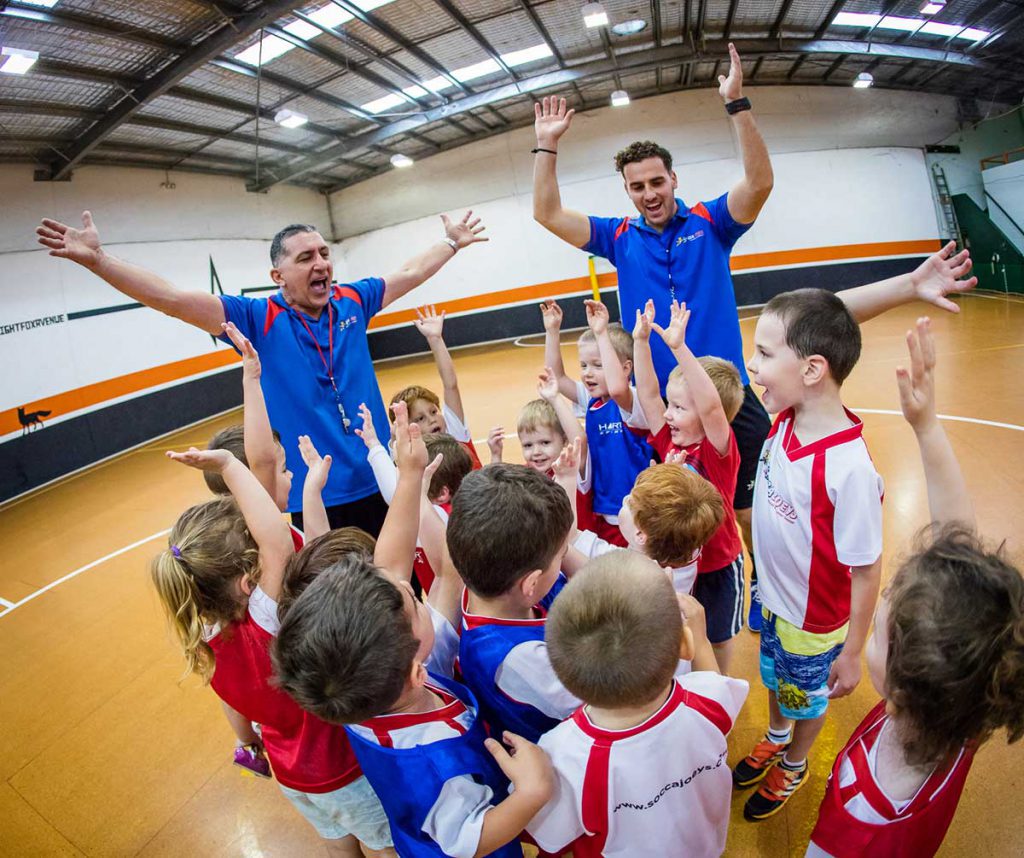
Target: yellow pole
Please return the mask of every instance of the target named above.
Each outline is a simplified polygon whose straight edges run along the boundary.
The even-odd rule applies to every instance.
[[[600,301],[601,299],[595,265],[595,257],[592,255],[588,257],[588,265],[589,275],[592,291],[594,301]]]

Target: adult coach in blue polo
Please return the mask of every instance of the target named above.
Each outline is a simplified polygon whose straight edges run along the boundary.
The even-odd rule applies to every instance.
[[[615,164],[639,216],[632,218],[591,217],[562,207],[556,172],[559,141],[569,128],[575,111],[566,109],[565,99],[551,97],[536,106],[534,188],[534,219],[563,240],[594,255],[605,257],[617,267],[621,315],[627,328],[649,298],[654,300],[657,322],[667,326],[672,299],[687,303],[693,314],[687,329],[687,343],[696,355],[713,355],[730,360],[738,369],[745,386],[745,400],[733,423],[741,458],[734,506],[748,549],[751,544],[751,510],[757,459],[771,425],[767,414],[749,385],[729,262],[732,246],[751,226],[772,190],[773,174],[767,149],[757,128],[749,99],[743,97],[741,63],[731,43],[729,75],[719,77],[719,91],[737,136],[743,164],[743,176],[725,195],[689,206],[674,195],[679,183],[668,150],[650,141],[636,142],[616,154]],[[676,361],[661,339],[651,339],[652,354],[662,390]],[[751,604],[752,623],[759,627],[760,613]]]
[[[298,434],[308,434],[322,453],[333,455],[334,463],[323,494],[332,528],[351,524],[377,535],[387,510],[366,459],[365,446],[355,432],[359,403],[368,404],[379,427],[389,425],[374,372],[366,336],[368,323],[376,313],[431,277],[463,248],[488,239],[481,234],[484,228],[470,210],[457,223],[442,215],[444,236],[390,274],[334,286],[330,248],[314,225],[292,224],[279,231],[270,243],[271,278],[280,290],[266,299],[181,291],[159,276],[104,252],[90,212],[83,213],[81,230],[46,218],[37,230],[39,241],[55,256],[77,262],[132,299],[220,337],[223,323],[231,321],[250,339],[261,356],[263,389],[271,422],[282,438],[288,469],[294,473],[288,508],[301,527],[301,498],[306,469],[297,447]]]

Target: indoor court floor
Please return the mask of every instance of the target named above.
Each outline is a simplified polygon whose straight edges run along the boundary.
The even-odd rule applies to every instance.
[[[193,678],[181,681],[182,665],[149,583],[147,563],[165,543],[165,533],[182,509],[209,496],[199,473],[165,460],[164,449],[203,445],[215,430],[241,419],[238,410],[145,446],[0,508],[0,823],[0,855],[147,855],[285,856],[327,854],[319,840],[271,782],[246,777],[230,764],[233,738],[213,693]],[[963,466],[984,535],[1005,541],[1016,562],[1024,561],[1024,299],[974,294],[960,299],[961,314],[930,313],[938,343],[938,409]],[[863,417],[872,458],[885,480],[885,574],[889,576],[927,516],[924,481],[912,433],[899,414],[894,368],[907,359],[903,335],[917,315],[935,309],[913,304],[864,325],[864,356],[844,388],[845,403]],[[1024,787],[1024,743],[1009,748],[999,735],[980,751],[941,855],[1020,856],[1021,792]],[[742,821],[742,797],[734,801],[728,856],[802,856],[834,755],[876,699],[866,674],[853,696],[836,702],[811,759],[812,779],[776,817],[755,825]],[[454,353],[469,424],[477,440],[497,423],[514,433],[517,408],[536,395],[534,383],[543,355],[539,336]],[[730,738],[731,764],[748,751],[767,724],[766,696],[757,678],[757,638],[743,630],[733,672],[751,681],[750,698]],[[437,375],[428,356],[382,363],[377,369],[385,400],[400,386],[417,382],[439,390]],[[563,337],[563,352],[569,373],[576,364],[573,334]],[[741,322],[749,354],[755,319],[751,316]],[[520,460],[515,438],[506,441],[506,461]]]

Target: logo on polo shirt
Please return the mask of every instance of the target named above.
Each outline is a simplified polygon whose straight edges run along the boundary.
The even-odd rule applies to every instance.
[[[347,328],[357,324],[358,322],[358,316],[353,315],[346,319],[340,319],[338,325],[339,331],[343,331]]]
[[[704,230],[701,229],[689,235],[681,235],[677,237],[676,244],[677,247],[681,245],[685,242],[688,242],[696,240],[704,236]]]

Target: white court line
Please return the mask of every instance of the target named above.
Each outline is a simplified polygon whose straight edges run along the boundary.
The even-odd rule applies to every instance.
[[[966,417],[951,415],[937,414],[938,419],[947,420],[953,422],[960,422],[969,423],[1024,432],[1024,426],[1015,424],[992,421],[976,418]],[[886,415],[902,416],[902,412],[897,410],[874,409],[860,408],[850,408],[856,414],[862,413]]]
[[[0,604],[7,608],[12,608],[15,606],[14,603],[0,597]]]
[[[0,600],[9,607],[0,617],[6,616],[15,610],[55,587],[70,580],[87,571],[107,561],[134,549],[148,542],[166,535],[170,532],[168,528],[137,541],[127,546],[121,548],[87,564],[48,584],[17,602],[13,604],[4,600]]]

